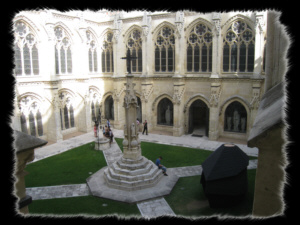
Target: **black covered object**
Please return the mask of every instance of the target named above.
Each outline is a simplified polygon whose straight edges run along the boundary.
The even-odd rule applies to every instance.
[[[248,182],[247,177],[247,167],[249,163],[249,158],[238,146],[231,144],[223,144],[217,149],[203,162],[202,166],[203,170],[201,178],[201,183],[203,187],[204,192],[209,201],[210,207],[214,208],[225,207],[230,207],[235,205],[242,201],[247,191]]]

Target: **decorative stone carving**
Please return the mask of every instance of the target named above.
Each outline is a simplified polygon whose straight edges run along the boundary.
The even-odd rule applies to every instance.
[[[143,21],[142,25],[143,31],[143,37],[146,41],[147,39],[147,37],[151,28],[151,17],[147,15],[146,11],[143,16]]]
[[[176,33],[179,38],[181,38],[181,33],[183,29],[184,25],[184,13],[185,12],[180,11],[176,12],[175,22],[176,28]]]
[[[220,27],[221,29],[220,24],[221,19],[220,17],[220,13],[213,13],[213,21],[215,25],[216,33],[218,36],[220,33]]]
[[[116,43],[117,43],[121,32],[122,31],[123,23],[120,17],[121,17],[120,14],[116,14],[114,17],[114,22],[113,26],[114,24],[113,31],[113,37]]]
[[[221,93],[221,84],[219,83],[212,83],[211,86],[211,92],[210,101],[209,99],[210,106],[217,107],[219,102],[219,100]]]
[[[181,102],[182,97],[184,94],[185,90],[185,86],[183,85],[174,85],[174,89],[173,100],[174,103],[179,105]]]
[[[150,95],[152,94],[154,87],[153,89],[153,84],[142,84],[142,94],[141,98],[143,102],[144,100],[147,104]]]

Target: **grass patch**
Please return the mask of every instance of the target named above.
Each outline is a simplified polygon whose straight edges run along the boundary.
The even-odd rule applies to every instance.
[[[154,143],[145,142],[141,142],[142,155],[148,159],[154,162],[159,156],[163,156],[162,164],[168,168],[181,167],[190,166],[201,165],[205,159],[213,152],[211,151],[203,150],[178,146],[174,146]],[[123,147],[122,143],[123,139],[119,138],[115,138],[115,139],[119,146],[122,151]],[[187,153],[188,150],[188,155]]]
[[[62,153],[27,165],[25,170],[29,173],[25,178],[26,187],[30,187],[51,186],[55,185],[78,184],[85,183],[87,178],[97,171],[103,167],[107,165],[102,151],[94,150],[94,143],[89,143],[73,149]]]
[[[30,214],[65,215],[75,215],[84,214],[88,216],[101,216],[108,215],[112,216],[114,214],[120,216],[124,215],[129,216],[140,216],[140,213],[136,204],[131,204],[114,201],[112,200],[99,198],[91,196],[84,196],[82,197],[62,198],[58,199],[36,200],[32,202],[29,206],[29,210]]]

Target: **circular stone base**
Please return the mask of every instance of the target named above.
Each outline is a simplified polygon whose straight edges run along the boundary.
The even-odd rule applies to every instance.
[[[160,180],[155,186],[139,190],[135,190],[131,191],[117,189],[109,187],[107,185],[104,178],[104,170],[108,167],[104,167],[88,178],[87,179],[87,184],[93,196],[110,199],[123,202],[132,203],[163,196],[170,194],[172,190],[179,178],[179,177],[172,173],[172,170],[168,171],[168,176],[163,176]]]
[[[99,138],[98,140],[98,137],[95,141],[95,148],[93,149],[98,150],[102,150],[102,151],[106,150],[110,148],[109,140],[110,142],[110,140],[106,138]]]

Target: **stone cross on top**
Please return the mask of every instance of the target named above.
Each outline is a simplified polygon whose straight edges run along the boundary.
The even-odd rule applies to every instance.
[[[126,59],[127,61],[127,70],[128,74],[131,74],[131,60],[136,59],[138,58],[136,57],[134,57],[130,55],[130,51],[128,48],[127,52],[126,57],[122,57],[121,59]]]

